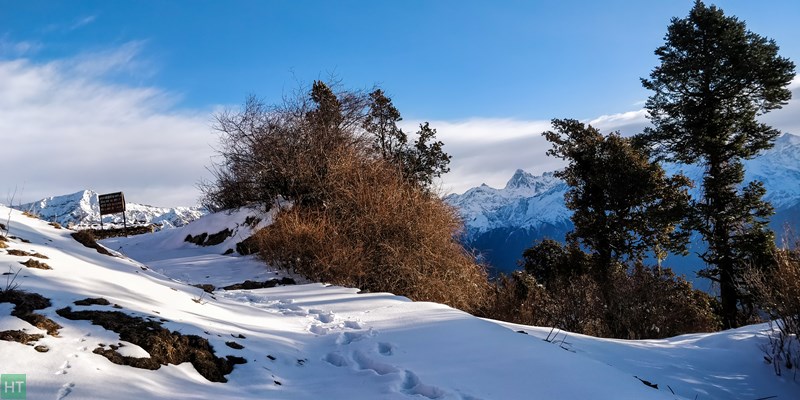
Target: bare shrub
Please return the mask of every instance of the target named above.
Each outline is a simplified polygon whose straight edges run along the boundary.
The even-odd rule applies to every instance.
[[[295,207],[279,212],[274,223],[257,234],[262,257],[271,264],[292,269],[314,280],[357,287],[369,291],[387,291],[417,300],[441,302],[466,311],[475,311],[482,307],[489,287],[485,272],[454,238],[462,226],[456,212],[441,200],[404,179],[397,168],[380,159],[366,157],[356,152],[341,152],[331,165],[322,188],[327,200],[323,207]]]
[[[663,338],[691,332],[705,332],[718,330],[720,324],[712,309],[713,299],[705,293],[692,289],[691,284],[681,277],[677,277],[668,269],[658,273],[652,269],[639,266],[627,272],[619,271],[601,283],[597,276],[588,272],[579,274],[548,275],[547,285],[540,284],[532,274],[520,271],[510,276],[503,276],[494,282],[494,296],[484,316],[522,324],[548,326],[572,332],[601,337],[610,337],[630,339]]]
[[[715,314],[712,306],[714,301],[707,293],[693,289],[691,283],[676,275],[668,268],[660,271],[639,265],[626,274],[620,273],[612,278],[612,285],[607,295],[607,322],[609,326],[610,335],[617,338],[634,339],[663,338],[694,332],[708,332],[720,330],[721,322]]]
[[[749,271],[745,279],[749,287],[753,290],[756,301],[760,308],[771,318],[769,341],[763,348],[766,354],[765,359],[772,364],[777,375],[782,375],[783,369],[794,370],[795,378],[800,364],[800,248],[796,244],[793,249],[786,246],[775,253],[776,264],[772,269],[765,271],[761,269],[754,268]]]

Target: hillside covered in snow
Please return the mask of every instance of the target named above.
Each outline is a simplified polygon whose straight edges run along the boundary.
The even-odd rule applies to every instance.
[[[180,228],[127,238],[108,239],[102,243],[112,251],[107,256],[74,240],[69,232],[0,205],[0,215],[8,216],[8,235],[0,254],[0,264],[6,269],[2,284],[13,281],[22,294],[0,294],[0,367],[3,373],[25,374],[27,399],[132,399],[155,398],[184,399],[533,399],[795,399],[800,397],[800,383],[789,377],[776,377],[758,347],[765,342],[765,324],[712,334],[692,334],[664,340],[631,341],[600,339],[537,327],[513,325],[480,319],[443,305],[413,301],[387,293],[360,294],[358,289],[311,283],[270,269],[251,256],[221,254],[257,227],[270,223],[271,215],[254,215],[249,210],[208,216]],[[185,241],[186,236],[225,231],[233,232],[217,245],[202,247]],[[246,281],[267,283],[264,288],[250,290],[231,285]]]
[[[38,201],[14,206],[18,210],[30,212],[49,222],[56,222],[64,226],[75,226],[81,228],[100,228],[100,211],[98,197],[98,193],[90,190],[84,190],[75,193],[45,198]],[[176,207],[172,208],[158,207],[127,202],[125,216],[129,225],[143,225],[154,224],[164,228],[181,227],[207,213],[205,209],[198,207]],[[116,226],[120,226],[124,223],[122,214],[103,215],[103,223]]]
[[[470,189],[462,194],[450,194],[445,200],[458,209],[465,223],[465,244],[480,251],[489,263],[500,271],[507,271],[515,269],[523,251],[536,241],[545,238],[563,240],[566,233],[571,230],[570,211],[564,206],[564,195],[568,186],[549,172],[537,177],[518,168],[504,188],[494,188],[484,185]],[[795,226],[800,219],[800,135],[785,134],[776,140],[774,147],[755,158],[744,162],[746,171],[745,182],[756,180],[763,182],[767,190],[766,200],[771,202],[776,212],[770,225],[779,239],[787,226],[797,231],[800,227]],[[664,167],[670,173],[682,172],[697,183],[702,180],[703,171],[699,166],[669,164]],[[678,262],[687,264],[682,270],[692,277],[697,259],[691,258],[683,260],[675,258]],[[693,192],[699,193],[696,187]]]

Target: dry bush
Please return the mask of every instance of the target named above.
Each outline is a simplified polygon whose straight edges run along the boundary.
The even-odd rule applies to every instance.
[[[766,354],[766,358],[773,366],[777,375],[782,375],[782,369],[794,370],[795,378],[800,367],[800,245],[792,249],[785,247],[775,253],[776,264],[772,269],[765,271],[755,268],[749,270],[745,279],[748,285],[753,290],[758,306],[770,316],[772,332],[769,336],[769,343],[763,347]]]
[[[475,312],[482,307],[489,289],[485,272],[454,238],[462,226],[456,212],[437,197],[404,180],[398,170],[382,160],[367,157],[356,150],[342,152],[333,159],[322,187],[326,200],[323,206],[315,207],[296,206],[279,212],[274,223],[257,234],[262,257],[271,264],[295,270],[311,279],[360,288],[367,291],[387,291],[417,300],[439,302],[467,311]]]
[[[687,333],[717,331],[721,326],[712,306],[714,301],[707,293],[693,289],[691,283],[676,275],[669,269],[659,270],[638,266],[625,274],[618,274],[612,278],[612,285],[607,294],[607,322],[609,326],[610,335],[617,338],[636,339],[665,338]]]
[[[686,333],[715,331],[719,329],[719,320],[714,314],[712,306],[713,299],[705,293],[692,289],[691,284],[668,270],[657,273],[651,269],[638,267],[627,273],[620,272],[610,277],[604,288],[591,273],[550,277],[549,283],[545,286],[538,283],[533,275],[521,271],[509,276],[503,276],[494,282],[494,296],[484,316],[521,324],[553,327],[572,332],[601,337],[610,337],[630,339],[662,338]]]
[[[483,316],[515,323],[538,326],[548,326],[572,332],[596,336],[608,336],[606,326],[603,319],[603,300],[598,285],[586,275],[575,276],[571,279],[560,279],[554,282],[547,288],[537,283],[534,277],[527,273],[519,271],[510,276],[501,276],[494,283],[494,295],[486,312]]]

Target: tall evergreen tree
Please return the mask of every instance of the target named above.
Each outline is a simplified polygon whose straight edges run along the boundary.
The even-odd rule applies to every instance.
[[[655,92],[647,101],[646,108],[654,128],[646,130],[639,139],[654,146],[665,159],[686,163],[697,163],[705,167],[701,196],[696,205],[696,227],[709,247],[702,257],[708,267],[701,274],[719,283],[725,327],[737,327],[737,306],[743,295],[741,288],[741,273],[746,263],[764,259],[772,248],[773,237],[766,225],[772,209],[762,198],[765,190],[760,182],[753,182],[743,187],[744,171],[742,160],[754,157],[761,151],[770,148],[780,131],[758,121],[757,117],[785,105],[792,95],[787,87],[794,76],[794,63],[778,54],[778,47],[775,42],[747,30],[744,22],[724,14],[722,10],[698,0],[686,18],[673,18],[665,38],[665,44],[654,51],[661,62],[642,83],[644,87]]]
[[[408,136],[396,123],[402,120],[400,113],[394,106],[390,98],[379,88],[369,94],[369,108],[367,116],[362,127],[373,136],[373,146],[383,158],[397,165],[407,180],[426,188],[430,187],[434,179],[449,171],[448,165],[451,157],[443,151],[443,142],[435,140],[436,130],[430,127],[428,122],[421,124],[413,145],[408,143]]]
[[[688,232],[679,228],[688,213],[688,179],[682,175],[667,177],[660,165],[650,162],[647,153],[634,147],[631,140],[614,133],[605,137],[595,128],[574,120],[555,120],[551,121],[555,131],[544,132],[546,139],[554,145],[547,154],[568,160],[568,166],[555,174],[570,186],[565,196],[567,207],[573,211],[572,220],[575,229],[567,235],[568,241],[584,246],[592,252],[597,275],[601,282],[623,265],[642,262],[648,252],[656,252],[658,257],[663,257],[663,251],[684,252],[688,241]]]

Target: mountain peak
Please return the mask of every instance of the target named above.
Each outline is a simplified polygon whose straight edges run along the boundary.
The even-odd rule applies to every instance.
[[[530,187],[533,182],[534,182],[535,178],[533,175],[521,169],[517,169],[514,174],[511,178],[506,184],[505,189],[509,189],[526,187]]]
[[[800,136],[790,133],[785,133],[776,139],[775,143],[775,147],[780,148],[787,146],[791,146],[800,145]]]

